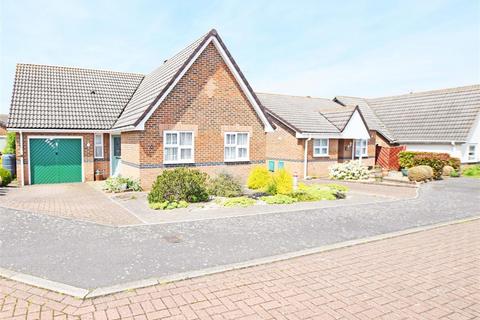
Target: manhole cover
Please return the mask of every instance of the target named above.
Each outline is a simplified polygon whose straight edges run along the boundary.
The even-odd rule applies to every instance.
[[[163,236],[163,239],[168,242],[171,243],[179,243],[183,241],[180,236],[174,235],[169,235],[167,236]]]

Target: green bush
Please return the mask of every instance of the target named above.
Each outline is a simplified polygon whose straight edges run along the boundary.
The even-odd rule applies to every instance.
[[[3,187],[4,187],[11,183],[12,179],[12,177],[10,171],[4,168],[1,168],[0,166],[0,186]]]
[[[405,168],[406,169],[410,168],[414,166],[413,161],[415,154],[417,154],[417,152],[407,151],[401,151],[399,154],[398,158],[399,160],[398,161],[401,168]]]
[[[2,152],[4,154],[15,154],[16,152],[16,141],[15,143],[16,136],[15,132],[8,132],[7,135],[6,140],[6,144]]]
[[[454,170],[450,173],[450,177],[460,177],[460,175],[458,171]]]
[[[269,184],[271,180],[271,175],[267,168],[264,166],[255,166],[251,171],[248,178],[247,183],[248,188],[256,190],[259,189],[265,189]]]
[[[460,170],[461,165],[461,161],[460,159],[455,157],[451,157],[449,160],[449,165],[454,168],[454,169],[458,171],[459,170]]]
[[[165,201],[164,202],[154,203],[149,203],[149,207],[154,210],[169,210],[179,208],[186,208],[190,205],[185,201],[173,202]]]
[[[256,201],[253,199],[246,197],[233,197],[235,198],[230,198],[223,202],[223,206],[228,207],[246,207],[254,205]]]
[[[279,194],[286,195],[290,194],[293,190],[293,178],[291,174],[289,173],[284,169],[280,169],[274,173],[273,178],[272,178],[267,191],[272,194]]]
[[[260,198],[260,199],[268,204],[289,204],[294,203],[298,201],[296,198],[286,195],[282,194],[276,194],[278,195],[269,196],[265,196]]]
[[[127,177],[117,176],[115,177],[110,177],[106,180],[105,181],[105,187],[104,189],[110,192],[120,192],[128,190],[135,191],[141,191],[142,189],[138,180],[134,180]]]
[[[181,167],[170,170],[165,170],[157,177],[147,198],[149,203],[158,203],[166,201],[171,202],[187,201],[191,203],[198,202],[207,201],[209,197],[207,186],[207,181],[208,175],[196,169]]]
[[[471,177],[480,178],[480,165],[471,165],[473,166],[469,166],[462,170],[462,175],[464,176]]]
[[[420,166],[413,167],[408,170],[408,177],[410,181],[417,181],[415,182],[426,181],[432,179],[434,172],[432,168],[428,166],[424,165],[420,165]]]
[[[295,198],[299,201],[314,201],[329,200],[342,199],[346,197],[346,191],[345,187],[333,184],[321,185],[322,184],[308,186],[304,184],[300,184],[297,190],[290,194],[290,196]]]
[[[236,197],[241,196],[243,192],[241,183],[236,178],[231,175],[227,173],[220,173],[214,178],[210,180],[209,187],[209,193],[212,195],[224,197]]]

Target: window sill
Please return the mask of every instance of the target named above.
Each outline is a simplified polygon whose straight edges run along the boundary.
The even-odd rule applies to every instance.
[[[192,160],[190,161],[163,161],[163,164],[171,165],[180,164],[192,164],[196,163]]]
[[[327,155],[313,155],[314,158],[328,158],[329,157],[328,153]]]
[[[250,159],[230,159],[228,160],[224,159],[224,162],[227,163],[243,162],[250,162]]]

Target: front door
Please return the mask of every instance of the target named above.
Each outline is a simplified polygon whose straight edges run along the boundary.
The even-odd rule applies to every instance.
[[[119,136],[112,136],[112,142],[113,148],[111,164],[112,162],[112,174],[113,176],[117,176],[119,174],[119,170],[121,158],[121,137]]]

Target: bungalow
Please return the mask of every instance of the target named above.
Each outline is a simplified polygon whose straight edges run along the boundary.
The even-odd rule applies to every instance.
[[[17,173],[22,184],[33,184],[88,181],[94,179],[95,173],[102,173],[104,177],[119,174],[139,179],[143,187],[149,188],[157,175],[166,168],[178,166],[194,166],[211,173],[225,171],[245,176],[253,164],[264,164],[266,157],[266,133],[273,130],[259,101],[217,32],[211,30],[147,75],[66,67],[26,64],[17,64],[8,128],[17,133]]]
[[[370,129],[360,108],[355,106],[346,107],[327,99],[264,93],[256,93],[275,127],[275,131],[267,134],[267,163],[269,170],[273,171],[279,168],[284,168],[304,178],[314,176],[320,177],[328,175],[328,168],[333,164],[350,160],[357,159],[366,165],[370,166],[374,165],[375,157],[375,131]]]
[[[462,163],[480,163],[480,85],[467,86],[377,98],[373,99],[339,96],[335,97],[334,101],[346,107],[358,106],[364,114],[370,129],[375,129],[377,133],[375,144],[382,146],[392,146],[401,145],[405,146],[406,150],[448,153],[452,156],[460,159]]]

